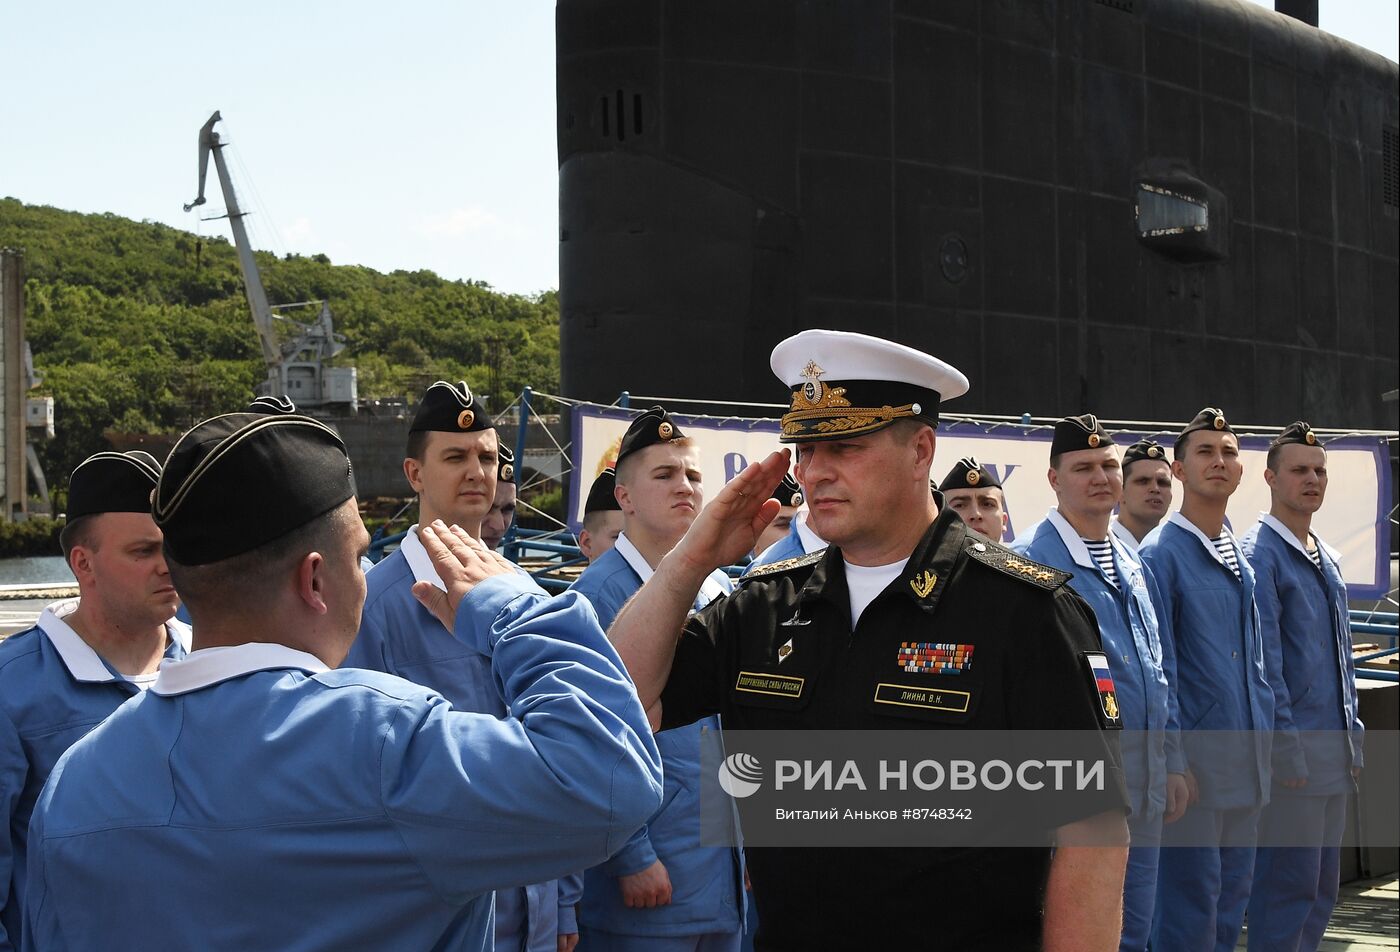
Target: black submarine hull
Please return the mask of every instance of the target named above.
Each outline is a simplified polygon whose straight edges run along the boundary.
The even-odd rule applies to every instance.
[[[1114,419],[1187,420],[1202,404],[1222,405],[1233,420],[1281,423],[1304,417],[1319,426],[1394,427],[1397,371],[1397,120],[1397,64],[1290,18],[1239,0],[826,0],[560,0],[556,8],[563,392],[572,397],[610,401],[620,392],[771,402],[786,398],[767,365],[774,342],[816,325],[877,333],[935,353],[967,372],[974,387],[949,412],[1052,415],[1092,411]]]

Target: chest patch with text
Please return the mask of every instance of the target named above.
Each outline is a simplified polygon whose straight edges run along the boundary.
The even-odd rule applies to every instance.
[[[801,696],[805,682],[804,678],[742,671],[738,675],[735,686],[736,691],[791,698],[797,698]]]
[[[936,689],[889,683],[878,683],[876,687],[873,701],[880,704],[945,711],[956,713],[966,713],[970,708],[971,693],[967,691],[944,689]]]

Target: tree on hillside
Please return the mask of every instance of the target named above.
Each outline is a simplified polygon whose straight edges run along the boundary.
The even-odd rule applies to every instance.
[[[61,483],[81,458],[103,446],[104,430],[178,432],[205,415],[240,408],[265,374],[233,246],[223,238],[197,235],[154,222],[137,222],[110,214],[82,214],[0,198],[0,244],[25,250],[27,333],[46,392],[54,397],[57,438],[40,450],[50,481]],[[382,273],[360,266],[335,266],[325,255],[275,257],[258,251],[257,262],[272,304],[327,299],[348,345],[336,362],[358,366],[360,398],[413,397],[432,379],[465,379],[477,392],[492,392],[494,405],[503,406],[524,386],[557,391],[559,376],[559,312],[555,291],[532,296],[503,294],[478,281],[449,281],[427,270]]]

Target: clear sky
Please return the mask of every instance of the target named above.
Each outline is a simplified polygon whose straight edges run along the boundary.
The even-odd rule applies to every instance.
[[[0,4],[0,195],[85,212],[109,212],[228,237],[228,224],[180,211],[196,194],[197,131],[214,109],[222,110],[235,184],[252,213],[248,224],[256,246],[276,252],[325,253],[337,264],[363,264],[381,270],[428,268],[446,277],[482,280],[501,290],[529,293],[557,286],[557,215],[552,3],[547,0],[441,0],[393,5],[352,0],[245,0],[241,2],[40,0]],[[1397,59],[1397,0],[1321,0],[1322,28]],[[210,205],[222,208],[211,165]]]

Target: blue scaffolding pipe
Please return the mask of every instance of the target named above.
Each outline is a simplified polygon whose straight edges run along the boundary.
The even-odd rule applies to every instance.
[[[577,546],[568,544],[542,541],[536,541],[525,539],[516,543],[518,549],[523,552],[528,551],[539,551],[565,555],[582,557]]]
[[[521,391],[518,410],[518,423],[514,451],[516,477],[517,481],[521,478],[531,406],[532,387],[526,386]],[[509,559],[514,560],[519,557],[519,549],[516,540],[522,530],[518,530],[515,519],[507,529],[501,544],[503,554]]]
[[[367,555],[371,562],[377,563],[385,557],[385,550],[388,546],[401,543],[407,534],[406,530],[390,535],[381,535],[384,527],[381,527],[376,533],[370,544]]]
[[[1388,624],[1393,630],[1400,622],[1400,615],[1393,613],[1351,609],[1348,614],[1353,623],[1358,621],[1367,623]]]

